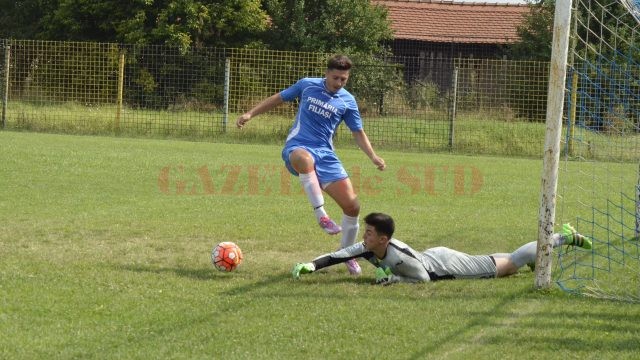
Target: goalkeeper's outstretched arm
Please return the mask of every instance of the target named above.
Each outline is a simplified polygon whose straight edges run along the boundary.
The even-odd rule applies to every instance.
[[[322,255],[314,259],[312,262],[317,270],[326,267],[345,262],[351,259],[360,257],[364,257],[368,252],[365,248],[363,243],[361,242],[352,245],[348,247],[329,254]]]
[[[366,250],[363,243],[357,243],[348,247],[335,252],[322,255],[316,258],[309,263],[299,263],[295,265],[292,271],[293,277],[297,279],[302,274],[310,273],[329,266],[342,263],[354,258],[371,256],[370,252]]]

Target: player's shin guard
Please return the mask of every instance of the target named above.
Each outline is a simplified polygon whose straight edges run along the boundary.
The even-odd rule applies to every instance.
[[[341,226],[342,226],[342,230],[341,247],[344,248],[354,244],[356,241],[359,229],[359,216],[353,217],[343,214]]]
[[[342,230],[341,247],[344,248],[354,244],[356,240],[359,228],[359,220],[358,216],[353,217],[343,214],[342,221]],[[345,263],[350,274],[354,276],[359,276],[361,273],[361,269],[356,259],[351,259]]]
[[[323,217],[328,216],[324,208],[324,199],[321,187],[315,171],[304,174],[299,174],[299,179],[305,193],[308,199],[314,210],[315,216],[318,221]]]
[[[513,251],[510,256],[511,261],[515,264],[517,268],[519,268],[527,264],[531,263],[535,263],[536,256],[537,242],[530,242]]]

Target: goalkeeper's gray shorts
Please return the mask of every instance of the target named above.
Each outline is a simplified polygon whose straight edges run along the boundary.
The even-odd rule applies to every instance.
[[[427,259],[431,267],[429,274],[432,281],[436,280],[456,278],[460,279],[467,278],[495,278],[497,274],[495,261],[490,255],[471,255],[445,247],[435,247],[424,251],[423,254]]]

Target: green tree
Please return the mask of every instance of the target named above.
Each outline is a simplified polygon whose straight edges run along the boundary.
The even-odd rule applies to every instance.
[[[245,46],[255,42],[268,25],[268,17],[259,0],[136,0],[129,1],[109,0],[36,0],[15,1],[1,0],[5,10],[0,17],[1,32],[4,37],[56,40],[115,42],[139,44],[167,44],[176,46],[185,51],[192,47],[212,46],[225,47]]]
[[[386,7],[371,4],[369,0],[264,0],[265,8],[271,18],[271,27],[267,33],[266,42],[275,49],[284,50],[318,52],[345,52],[372,53],[379,53],[382,49],[381,41],[392,39],[393,35],[387,15]]]
[[[0,38],[29,39],[37,39],[40,32],[42,31],[41,20],[45,15],[55,9],[55,5],[52,1],[42,0],[0,0],[0,29]]]
[[[93,41],[112,42],[117,41],[117,35],[112,23],[116,22],[134,8],[136,1],[124,3],[111,0],[94,1],[88,0],[54,0],[53,9],[45,14],[40,20],[40,25],[42,29],[36,36],[41,39],[52,40]]]
[[[542,0],[530,3],[531,12],[525,16],[524,22],[518,29],[519,41],[510,47],[509,53],[512,59],[528,60],[549,61],[551,56],[555,7],[555,0]],[[620,31],[625,31],[621,25],[621,19],[629,15],[626,9],[618,3],[614,3],[605,7],[594,5],[588,12],[584,9],[586,5],[577,6],[578,11],[572,11],[572,17],[578,17],[582,25],[571,31],[577,31],[578,37],[598,47],[599,36],[602,36],[605,43],[615,43],[614,35],[611,30],[620,28]],[[622,43],[617,45],[617,50],[604,47],[601,51],[615,57],[617,52],[626,53],[629,49],[629,44]],[[631,19],[629,23],[636,24]]]
[[[524,22],[519,26],[517,30],[520,40],[511,46],[509,50],[511,59],[526,60],[549,61],[551,56],[551,52],[553,33],[553,27],[555,7],[555,0],[542,0],[542,1],[530,4],[531,12],[525,16]]]

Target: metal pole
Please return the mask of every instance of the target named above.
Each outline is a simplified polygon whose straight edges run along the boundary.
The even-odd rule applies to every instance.
[[[539,289],[544,288],[549,288],[551,283],[551,256],[552,252],[551,237],[553,233],[555,218],[557,188],[562,120],[569,40],[572,0],[557,0],[555,5],[554,26],[550,68],[546,120],[546,132],[543,159],[543,170],[538,225],[535,287]]]
[[[224,88],[224,94],[223,117],[223,132],[227,132],[227,125],[229,113],[229,103],[230,81],[230,60],[228,57],[225,61],[225,65]]]
[[[638,176],[636,188],[635,199],[636,204],[635,215],[635,235],[634,239],[637,241],[640,240],[640,185],[640,164],[639,162]]]
[[[452,87],[453,91],[452,96],[452,102],[450,122],[449,131],[450,129],[449,138],[449,147],[452,151],[454,143],[454,125],[456,117],[457,105],[457,99],[458,71],[458,67],[454,68],[452,83],[453,81]]]
[[[119,131],[120,127],[120,122],[123,105],[123,92],[124,74],[125,56],[125,52],[122,48],[120,51],[119,58],[118,81],[117,107],[116,117],[114,126],[115,132]]]
[[[578,71],[575,66],[574,57],[575,49],[577,45],[577,38],[575,34],[570,35],[570,43],[569,45],[571,50],[568,55],[568,63],[572,70],[572,77],[570,99],[569,122],[569,131],[567,137],[567,149],[569,157],[574,155],[574,134],[577,114],[578,86]],[[575,30],[577,26],[578,13],[576,13],[572,20],[572,26]]]
[[[4,130],[6,122],[6,110],[8,105],[9,81],[10,75],[9,77],[10,63],[10,45],[6,45],[5,49],[4,75],[4,84],[2,112],[2,117],[1,126]],[[6,40],[5,43],[6,44]]]
[[[574,67],[572,74],[571,90],[570,97],[571,101],[570,102],[569,125],[569,133],[567,137],[567,141],[568,155],[573,157],[574,153],[574,134],[576,121],[577,97],[578,76],[577,72]]]

